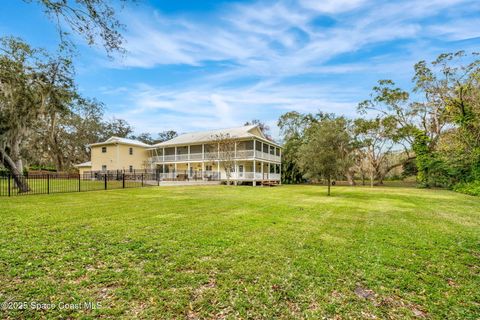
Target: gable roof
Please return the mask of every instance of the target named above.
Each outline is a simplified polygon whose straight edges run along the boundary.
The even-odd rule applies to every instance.
[[[252,138],[256,138],[275,145],[280,146],[276,143],[266,139],[265,135],[259,130],[258,125],[249,125],[245,126],[221,129],[205,131],[189,133],[182,134],[172,139],[153,145],[153,147],[163,147],[183,145],[209,142],[215,140],[215,135],[228,135],[233,138],[237,139]]]
[[[90,147],[93,146],[97,146],[111,144],[123,144],[141,147],[151,147],[151,145],[142,142],[137,140],[130,139],[113,136],[103,142],[95,143],[89,145]]]
[[[91,161],[88,161],[86,162],[74,165],[74,167],[90,167],[92,166]]]

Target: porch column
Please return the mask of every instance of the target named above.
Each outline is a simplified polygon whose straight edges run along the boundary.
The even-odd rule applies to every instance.
[[[253,154],[254,159],[256,155],[256,141],[254,138],[253,143],[253,152],[254,150]]]
[[[190,145],[188,145],[188,157],[187,155],[189,161],[190,159],[191,161],[190,150]]]
[[[271,169],[271,165],[269,161],[268,166],[268,179],[270,180]]]
[[[234,170],[235,176],[234,185],[237,185],[238,173],[238,168],[236,160],[234,162]]]
[[[202,160],[206,159],[205,158],[204,153],[204,144],[202,144]]]
[[[162,166],[162,173],[163,177],[167,177],[165,174],[165,163],[163,163]]]
[[[253,160],[253,186],[256,186],[256,162],[257,161]]]
[[[190,178],[190,164],[191,163],[187,162],[187,178]]]
[[[237,144],[235,141],[234,148],[234,158],[237,158]]]
[[[176,145],[174,150],[175,152],[174,160],[176,161],[177,159],[177,148]]]
[[[174,166],[174,179],[176,177],[177,169],[177,163],[175,163]]]
[[[282,170],[281,166],[281,162],[279,165],[279,176],[280,174],[279,184],[281,184],[281,168]]]
[[[218,159],[217,164],[217,169],[219,180],[221,178],[220,175],[220,162]]]
[[[261,162],[261,168],[262,180],[264,180],[264,164],[265,163]]]
[[[162,160],[164,163],[165,159],[165,148],[162,148]]]
[[[205,169],[205,164],[203,160],[202,161],[202,170],[201,174],[202,176],[202,180],[204,180],[204,179],[205,173],[204,175]],[[202,151],[203,153],[203,150]]]

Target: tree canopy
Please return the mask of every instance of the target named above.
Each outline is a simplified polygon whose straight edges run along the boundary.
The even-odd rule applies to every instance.
[[[328,187],[328,195],[330,195],[330,188],[332,179],[346,170],[350,164],[350,157],[349,159],[351,139],[347,129],[347,122],[343,117],[332,119],[326,119],[316,123],[308,128],[305,133],[306,137],[303,143],[299,148],[297,152],[298,162],[306,177],[316,179],[326,179]]]

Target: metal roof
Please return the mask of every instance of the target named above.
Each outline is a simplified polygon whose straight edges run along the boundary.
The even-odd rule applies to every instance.
[[[102,145],[119,143],[120,144],[124,144],[142,147],[151,147],[151,145],[135,140],[113,136],[103,142],[95,143],[88,145],[91,146],[97,146]]]
[[[74,167],[91,167],[92,163],[91,165],[91,161],[88,161],[86,162],[74,165]]]
[[[257,125],[250,125],[238,127],[221,129],[205,131],[189,133],[182,134],[172,139],[153,145],[154,148],[163,147],[183,145],[189,145],[197,143],[201,143],[210,142],[215,140],[216,136],[221,135],[228,135],[232,138],[238,139],[251,138],[256,138],[280,147],[278,144],[267,139],[260,130],[253,130],[259,126]]]

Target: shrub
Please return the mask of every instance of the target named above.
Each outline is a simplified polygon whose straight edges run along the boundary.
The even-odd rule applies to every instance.
[[[476,196],[480,196],[480,179],[476,181],[463,183],[456,184],[453,188],[454,191],[471,195]]]

